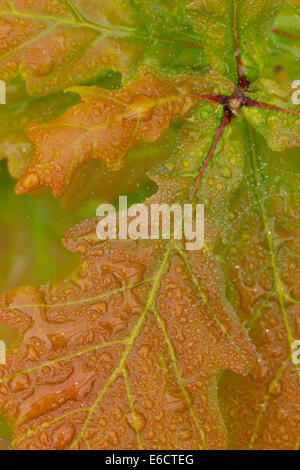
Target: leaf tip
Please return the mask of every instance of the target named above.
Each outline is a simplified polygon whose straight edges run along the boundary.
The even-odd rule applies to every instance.
[[[20,179],[15,188],[15,194],[18,195],[23,195],[28,193],[29,192],[39,188],[41,186],[41,182],[39,177],[37,173],[33,172],[28,172],[30,173],[25,173],[25,175]]]

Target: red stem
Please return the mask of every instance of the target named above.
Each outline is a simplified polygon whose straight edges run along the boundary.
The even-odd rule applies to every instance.
[[[237,18],[237,3],[238,2],[234,1],[234,12],[233,31],[234,41],[235,57],[237,69],[237,76],[238,78],[237,83],[237,87],[240,89],[244,89],[244,90],[248,88],[250,84],[250,82],[246,76],[242,63],[239,41],[238,33]]]
[[[257,101],[255,101],[247,97],[245,97],[244,104],[245,106],[250,107],[254,107],[261,108],[269,110],[279,111],[284,113],[296,116],[300,116],[300,113],[294,110],[291,110],[275,106],[265,103]]]
[[[228,96],[224,95],[216,95],[200,94],[199,94],[190,95],[190,96],[197,99],[201,99],[205,100],[209,102],[215,102],[221,104],[227,104],[228,100]]]
[[[230,123],[232,119],[233,115],[231,111],[228,107],[225,107],[223,116],[220,124],[215,134],[214,139],[206,158],[201,167],[197,177],[191,193],[189,199],[189,203],[192,203],[193,200],[197,191],[202,178],[209,163],[213,155],[217,145],[226,128]]]

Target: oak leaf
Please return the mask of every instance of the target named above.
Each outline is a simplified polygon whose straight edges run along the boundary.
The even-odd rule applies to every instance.
[[[138,142],[154,142],[170,124],[172,117],[176,115],[184,116],[198,102],[197,93],[208,93],[219,85],[219,76],[209,74],[202,78],[191,76],[181,76],[173,78],[149,71],[142,71],[140,80],[118,90],[109,91],[93,87],[73,87],[68,90],[79,94],[83,102],[67,109],[61,117],[47,123],[32,123],[27,130],[27,137],[34,145],[35,151],[26,172],[16,187],[16,194],[23,194],[45,185],[50,187],[56,197],[61,196],[78,168],[85,160],[100,159],[108,168],[116,170],[122,167],[126,154]],[[224,81],[223,89],[232,89],[231,84]]]
[[[26,137],[26,127],[34,120],[38,122],[48,121],[57,117],[62,113],[70,106],[78,101],[76,95],[68,94],[65,95],[61,92],[56,93],[49,96],[39,98],[33,97],[29,97],[24,88],[24,84],[19,82],[9,84],[7,90],[6,105],[0,105],[0,159],[6,159],[9,172],[13,178],[19,179],[25,172],[32,155],[32,145]]]
[[[230,2],[221,1],[213,3],[196,1],[187,7],[191,20],[204,42],[205,51],[212,51],[211,63],[217,71],[202,77],[184,76],[174,78],[163,76],[157,72],[143,72],[140,80],[129,85],[123,89],[109,92],[92,87],[74,87],[69,90],[79,93],[83,101],[81,104],[71,107],[59,118],[48,123],[33,124],[28,127],[27,138],[34,143],[35,151],[28,168],[16,187],[16,194],[23,194],[45,185],[50,187],[56,197],[60,197],[70,182],[76,170],[85,160],[100,159],[111,169],[118,169],[122,166],[126,153],[139,141],[154,141],[169,126],[172,115],[179,114],[183,117],[196,103],[198,99],[227,106],[229,113],[235,116],[240,111],[256,130],[262,133],[273,149],[280,150],[299,145],[300,133],[300,106],[293,105],[291,84],[280,85],[270,79],[248,80],[252,76],[256,78],[262,68],[267,32],[270,25],[278,13],[281,2],[273,0],[260,1],[254,10],[248,1],[238,2],[234,0]],[[259,45],[259,50],[254,48],[253,43],[249,49],[250,37]],[[251,64],[251,58],[262,66],[256,67]],[[235,82],[221,76],[219,72],[223,72]],[[223,44],[225,40],[228,46],[225,55]],[[263,22],[258,25],[258,18],[263,18]],[[220,21],[224,28],[220,28]]]
[[[282,85],[267,79],[262,79],[252,84],[251,88],[253,92],[251,95],[255,100],[266,104],[265,108],[263,112],[258,108],[247,107],[243,110],[249,123],[251,123],[255,129],[265,137],[271,148],[278,151],[300,145],[300,107],[293,106],[294,111],[290,109],[293,102],[293,89],[290,83]],[[284,117],[279,113],[274,112],[274,109],[268,109],[268,105],[284,109],[287,114]]]
[[[26,81],[27,94],[22,105],[21,98],[15,107],[12,103],[13,97],[8,93],[4,119],[0,117],[2,133],[0,131],[0,158],[8,158],[8,170],[14,178],[19,178],[26,168],[31,150],[31,145],[25,137],[24,128],[30,114],[33,121],[49,120],[55,116],[51,106],[52,94],[72,86],[95,83],[110,75],[113,70],[127,80],[136,78],[138,68],[144,65],[151,66],[169,73],[191,73],[202,71],[205,62],[199,41],[187,19],[183,9],[188,0],[175,0],[170,3],[160,0],[112,0],[73,0],[33,0],[29,2],[24,0],[0,0],[0,78],[8,85],[14,87],[16,82]],[[49,96],[49,115],[42,96]],[[58,101],[57,110],[63,111]],[[41,112],[45,119],[41,119]]]
[[[8,365],[1,368],[0,408],[13,428],[13,448],[171,448],[223,448],[227,446],[226,429],[230,448],[299,448],[299,371],[291,356],[293,343],[299,333],[298,215],[299,161],[296,147],[299,143],[299,108],[290,103],[288,89],[267,78],[260,78],[264,65],[264,51],[259,41],[266,37],[279,5],[277,1],[246,1],[215,2],[227,23],[219,35],[213,36],[209,13],[213,3],[197,0],[189,9],[198,32],[197,24],[207,25],[209,42],[216,41],[216,50],[210,56],[217,69],[230,78],[231,83],[218,77],[218,87],[212,77],[210,94],[198,92],[199,103],[187,114],[181,133],[181,144],[178,152],[150,173],[161,189],[148,203],[203,202],[206,207],[206,247],[199,252],[186,252],[178,241],[156,241],[98,242],[95,233],[97,219],[85,221],[65,235],[64,244],[84,257],[83,264],[68,280],[53,287],[24,287],[2,295],[0,320],[20,331],[20,340],[8,354]],[[221,37],[225,41],[223,54],[218,41]],[[251,343],[243,328],[248,328]],[[253,344],[259,353],[257,362]]]
[[[235,81],[238,71],[241,85],[243,76],[240,72],[244,69],[247,76],[252,82],[260,76],[265,59],[265,48],[267,35],[277,16],[282,4],[281,0],[257,0],[254,4],[247,0],[196,0],[187,6],[187,12],[192,24],[199,35],[212,68],[233,81]],[[239,60],[242,56],[243,61]]]
[[[300,428],[299,418],[300,396],[299,390],[300,374],[299,366],[293,357],[294,350],[294,341],[299,340],[300,331],[299,326],[299,290],[300,282],[299,257],[300,223],[299,172],[295,171],[299,166],[299,152],[284,152],[276,153],[268,149],[257,133],[248,130],[249,139],[248,156],[239,198],[232,200],[231,211],[236,220],[227,227],[234,232],[227,240],[227,245],[219,249],[226,278],[232,285],[232,304],[249,333],[261,358],[256,367],[248,377],[242,380],[233,374],[225,374],[220,385],[221,408],[229,434],[229,449],[270,449],[287,450],[298,449]],[[228,222],[227,214],[224,216],[224,227]]]
[[[19,342],[7,353],[7,365],[0,367],[0,409],[13,430],[13,449],[25,449],[217,449],[226,447],[226,433],[217,405],[217,380],[221,370],[229,369],[242,374],[248,373],[255,360],[254,349],[226,299],[223,275],[209,250],[186,252],[180,241],[98,241],[96,234],[96,225],[99,219],[88,219],[68,232],[62,240],[65,246],[83,256],[83,263],[65,282],[49,287],[23,287],[2,295],[0,299],[0,321],[20,332]],[[160,202],[165,199],[164,190],[149,203]]]
[[[183,8],[188,1],[174,0],[171,7],[159,0],[112,0],[59,0],[33,0],[29,2],[25,0],[0,0],[0,77],[7,82],[20,74],[26,81],[28,92],[32,95],[47,95],[70,86],[87,82],[106,70],[116,70],[128,76],[136,70],[137,64],[145,63],[178,72],[188,69],[201,69],[201,48],[199,40],[185,17]]]

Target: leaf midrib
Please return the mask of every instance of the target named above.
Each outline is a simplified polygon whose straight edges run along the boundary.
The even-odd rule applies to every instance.
[[[93,351],[114,344],[124,344],[126,346],[118,365],[114,370],[99,393],[97,398],[92,406],[86,410],[80,409],[73,410],[66,415],[60,416],[49,422],[28,431],[14,440],[15,445],[26,438],[34,434],[40,430],[48,427],[55,422],[58,422],[67,417],[75,414],[81,411],[87,411],[87,416],[81,430],[72,443],[70,449],[74,448],[78,442],[82,439],[86,442],[87,446],[90,447],[88,441],[85,437],[85,431],[94,413],[102,399],[116,379],[120,374],[124,375],[126,360],[131,351],[136,339],[140,332],[148,312],[152,310],[155,312],[154,300],[173,249],[174,240],[171,240],[167,247],[161,263],[157,272],[143,312],[133,329],[132,333],[128,338],[123,340],[96,346],[87,350],[74,354],[73,357],[78,357],[85,353]],[[192,409],[192,404],[188,394],[183,384],[178,368],[177,363],[174,363],[175,353],[172,349],[171,342],[166,334],[166,329],[161,325],[162,320],[155,315],[159,325],[165,337],[177,379],[179,373],[180,379],[178,382],[184,397],[187,401],[188,408],[195,423],[203,444],[206,448],[204,433]],[[59,358],[53,361],[47,363],[58,363],[71,358],[71,355],[64,358]],[[137,426],[135,425],[139,449],[142,445]],[[42,365],[31,369],[31,371],[35,370],[48,364]],[[129,395],[128,397],[131,408],[133,403]],[[20,371],[17,375],[25,374],[25,371]]]

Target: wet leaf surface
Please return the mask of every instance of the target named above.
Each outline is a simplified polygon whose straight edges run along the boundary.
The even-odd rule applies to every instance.
[[[139,101],[125,110],[124,122],[136,119],[136,112],[150,126],[139,141],[147,141],[149,132],[154,132],[156,143],[133,145],[133,152],[142,145],[157,146],[174,132],[178,140],[166,159],[148,173],[159,189],[145,204],[199,202],[205,205],[205,247],[198,251],[186,251],[184,243],[177,240],[125,241],[100,242],[96,235],[97,218],[83,220],[63,237],[64,246],[82,257],[82,263],[64,282],[38,287],[20,287],[1,295],[0,322],[19,331],[19,340],[9,348],[7,365],[0,367],[0,410],[12,429],[14,449],[224,449],[295,449],[299,447],[300,421],[299,366],[292,361],[293,342],[299,338],[299,107],[291,102],[291,82],[299,69],[299,10],[295,2],[287,2],[276,19],[283,2],[268,0],[256,2],[241,0],[211,2],[195,0],[190,6],[185,2],[130,2],[136,6],[124,17],[114,8],[117,3],[101,2],[109,21],[108,41],[120,41],[111,35],[124,21],[138,44],[141,18],[151,41],[148,60],[139,61],[152,66],[151,84],[160,67],[168,74],[168,86],[160,92],[160,85],[145,87],[170,100],[178,83],[185,83],[184,96],[179,92],[179,103],[160,107],[161,103],[149,106],[148,93],[138,94]],[[152,38],[162,37],[162,23],[166,20],[166,31],[181,31],[176,21],[182,17],[193,24],[186,29],[200,47],[199,61],[210,65],[214,72],[164,68],[159,64],[160,48],[176,46]],[[43,130],[62,122],[72,123],[76,114],[94,94],[121,97],[142,82],[135,78],[113,91],[88,86],[75,88],[84,101],[62,112],[56,121],[29,126]],[[47,69],[44,79],[37,78],[35,69],[26,63],[26,53],[22,59],[28,90],[34,94],[52,90],[53,83]],[[77,1],[66,13],[58,8],[55,14],[65,22],[70,14],[81,24],[81,2]],[[59,61],[54,59],[55,86],[66,88],[69,76],[58,73]],[[130,61],[128,69],[116,62],[107,67],[116,68],[128,79],[128,70],[135,75],[137,68]],[[90,2],[84,21],[93,13],[98,26],[103,18],[101,9],[95,14],[95,2]],[[43,156],[58,143],[46,135]],[[43,1],[33,5],[40,14],[48,14]],[[35,142],[34,160],[40,153],[43,139]],[[83,24],[71,25],[71,35],[77,34]],[[148,27],[151,15],[163,20]],[[22,2],[14,2],[20,12],[27,9]],[[122,145],[115,161],[125,157]],[[31,29],[46,19],[32,20]],[[88,60],[85,56],[87,75],[91,78]],[[188,79],[177,72],[196,74]],[[191,51],[198,47],[176,44]],[[180,121],[170,120],[176,114],[182,115]],[[65,160],[68,149],[62,148],[61,154]],[[93,135],[101,129],[97,121]],[[15,11],[4,16],[16,17]]]

